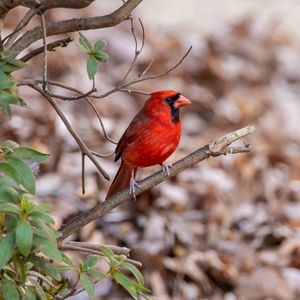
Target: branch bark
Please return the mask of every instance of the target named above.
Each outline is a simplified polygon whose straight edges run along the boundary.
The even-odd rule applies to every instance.
[[[69,43],[73,41],[73,38],[71,37],[66,37],[68,38],[61,39],[47,44],[47,50],[50,51],[56,51],[54,50],[58,47],[67,47]],[[44,47],[42,46],[30,52],[20,59],[21,60],[25,62],[42,53],[43,53],[44,49]]]
[[[127,18],[130,14],[143,0],[129,0],[118,9],[112,13],[104,16],[95,17],[87,18],[76,18],[57,22],[53,23],[48,23],[46,27],[47,35],[48,36],[78,31],[83,30],[96,29],[110,27],[115,26],[120,23]],[[25,49],[30,45],[36,41],[42,38],[43,32],[42,28],[43,27],[39,26],[27,32],[14,43],[10,49],[13,56],[15,56]]]
[[[32,9],[39,8],[44,11],[48,9],[55,8],[71,8],[78,9],[86,7],[91,4],[95,0],[79,0],[81,1],[75,0],[50,0],[46,1],[34,0],[2,0],[4,1],[0,1],[0,17],[4,16],[8,11],[18,6],[22,6],[27,7]]]
[[[199,162],[212,156],[248,152],[250,152],[250,145],[246,145],[243,147],[229,147],[231,143],[254,132],[256,127],[249,125],[247,126],[225,135],[216,140],[211,142],[203,147],[188,155],[182,159],[176,162],[170,170],[170,177],[168,176],[162,171],[157,172],[139,182],[140,187],[136,192],[136,196],[143,192],[176,175],[185,169],[193,166]],[[76,217],[68,223],[62,226],[60,230],[63,234],[59,241],[62,242],[65,238],[92,221],[106,214],[119,205],[132,198],[132,196],[129,192],[129,188],[112,196],[105,201],[98,204],[94,207],[86,212],[83,213]],[[235,151],[236,149],[240,151]]]

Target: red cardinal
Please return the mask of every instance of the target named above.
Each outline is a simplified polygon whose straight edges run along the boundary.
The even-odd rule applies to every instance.
[[[118,192],[130,187],[130,192],[135,199],[135,187],[139,187],[135,180],[138,167],[148,167],[158,164],[162,166],[164,171],[169,175],[169,169],[170,165],[163,165],[163,163],[175,150],[179,144],[181,133],[181,123],[179,115],[179,108],[191,103],[190,101],[177,92],[172,90],[165,90],[152,93],[150,97],[146,102],[144,106],[136,115],[122,136],[115,150],[115,161],[121,158],[121,165],[111,185],[107,194],[107,198]]]

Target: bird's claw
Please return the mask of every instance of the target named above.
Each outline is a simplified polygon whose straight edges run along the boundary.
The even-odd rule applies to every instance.
[[[136,199],[136,188],[141,188],[141,186],[135,181],[133,177],[130,179],[130,183],[129,192],[133,197],[135,201]]]
[[[163,172],[169,176],[170,176],[170,169],[173,168],[172,164],[161,164]]]

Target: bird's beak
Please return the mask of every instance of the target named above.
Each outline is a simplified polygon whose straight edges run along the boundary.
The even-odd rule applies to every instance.
[[[177,109],[186,105],[191,104],[191,101],[186,98],[182,96],[180,96],[177,100],[174,105],[174,108]]]

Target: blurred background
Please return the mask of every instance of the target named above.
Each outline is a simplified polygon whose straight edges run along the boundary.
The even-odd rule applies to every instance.
[[[176,89],[192,101],[192,105],[182,110],[183,134],[179,148],[167,162],[171,163],[220,136],[248,124],[255,124],[257,131],[246,139],[253,147],[252,153],[211,158],[142,194],[136,202],[129,201],[97,221],[89,224],[71,238],[75,240],[124,246],[132,248],[131,257],[143,263],[143,273],[155,299],[195,300],[200,299],[250,300],[269,299],[291,300],[300,298],[300,98],[300,60],[299,27],[300,6],[298,0],[210,0],[171,1],[145,0],[133,13],[133,17],[142,19],[145,29],[145,48],[129,78],[133,78],[154,60],[148,74],[159,74],[177,62],[191,44],[194,49],[180,66],[166,77],[138,84],[133,88],[148,92],[169,88]],[[101,178],[92,164],[87,163],[87,193],[81,196],[81,156],[77,145],[55,113],[41,97],[28,88],[21,87],[20,92],[30,109],[16,107],[10,122],[1,115],[0,140],[9,139],[51,154],[51,160],[40,168],[37,181],[37,197],[53,204],[57,228],[77,214],[104,200],[109,183]],[[91,42],[103,38],[107,41],[107,49],[110,59],[100,70],[96,77],[98,93],[102,93],[116,86],[128,69],[134,53],[134,45],[128,21],[114,28],[85,32]],[[88,91],[92,85],[85,71],[86,56],[78,49],[78,34],[73,34],[75,41],[67,47],[49,53],[49,78]],[[145,96],[116,93],[106,98],[94,101],[102,117],[109,136],[117,141],[132,118],[145,101]],[[82,101],[59,103],[70,122],[90,148],[101,153],[110,153],[116,147],[103,137],[97,118],[88,105]],[[47,13],[47,21],[107,14],[120,6],[121,1],[102,0],[81,11],[71,10],[54,10]],[[97,286],[97,299],[128,299],[128,294],[107,279]],[[17,73],[18,78],[42,78],[42,56],[32,60],[29,68]],[[25,9],[12,10],[3,31],[9,33],[24,13]],[[113,178],[118,166],[112,158],[98,160]],[[140,171],[140,177],[146,177],[158,168],[150,168]],[[84,293],[72,299],[88,299]],[[136,34],[141,37],[137,21]],[[39,24],[37,19],[32,21],[31,26]],[[56,94],[63,90],[53,89]]]

